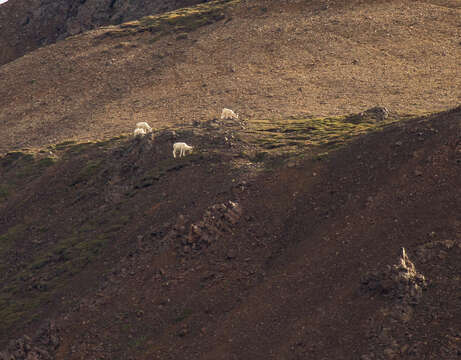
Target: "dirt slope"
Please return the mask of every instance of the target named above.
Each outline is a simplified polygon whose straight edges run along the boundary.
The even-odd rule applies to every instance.
[[[158,126],[168,123],[184,123],[216,117],[222,107],[230,107],[248,118],[285,118],[291,115],[318,116],[344,114],[361,111],[374,105],[382,105],[401,113],[429,112],[446,109],[459,104],[461,46],[459,40],[459,2],[394,0],[390,1],[311,1],[272,2],[262,1],[232,1],[235,6],[221,11],[224,17],[211,18],[203,23],[215,22],[197,29],[195,25],[177,28],[173,25],[161,31],[141,31],[111,28],[97,30],[39,49],[0,68],[0,151],[41,145],[71,139],[88,139],[115,135],[132,130],[135,120],[145,120]],[[178,14],[173,14],[166,24],[176,21]]]
[[[237,141],[231,146],[224,141],[221,130],[162,132],[152,140],[125,138],[87,145],[67,144],[55,149],[56,162],[39,160],[38,174],[30,170],[31,159],[14,153],[2,159],[2,178],[24,190],[12,190],[2,208],[2,243],[16,246],[2,249],[3,278],[3,342],[32,332],[46,319],[51,319],[53,326],[47,325],[47,345],[37,345],[55,359],[129,359],[225,359],[238,358],[267,359],[388,359],[456,359],[460,353],[461,310],[458,305],[461,241],[460,162],[461,108],[424,119],[415,119],[360,138],[329,156],[255,174],[256,163],[240,156],[244,143]],[[192,143],[211,144],[187,159],[172,161],[170,143],[178,136]],[[401,248],[405,248],[415,268],[405,261],[398,267]]]
[[[103,25],[118,24],[152,14],[168,11],[202,2],[198,0],[166,0],[143,1],[117,0],[83,0],[79,1],[63,0],[56,1],[36,0],[14,0],[6,3],[0,7],[0,47],[2,51],[0,55],[0,65],[9,62],[39,47],[48,45],[65,38]]]

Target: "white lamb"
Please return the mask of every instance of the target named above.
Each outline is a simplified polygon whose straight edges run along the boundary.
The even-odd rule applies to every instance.
[[[146,131],[144,128],[136,128],[134,131],[134,136],[142,136],[146,135],[147,132]]]
[[[181,157],[186,155],[186,152],[192,152],[193,148],[193,146],[190,146],[183,142],[177,142],[173,144],[173,155],[175,159],[176,157],[176,153],[179,152],[179,156]]]
[[[221,116],[221,120],[229,119],[238,120],[238,115],[233,111],[229,109],[225,108],[223,108]]]
[[[139,122],[136,124],[136,128],[144,129],[146,132],[147,133],[153,132],[152,131],[152,129],[147,122]]]

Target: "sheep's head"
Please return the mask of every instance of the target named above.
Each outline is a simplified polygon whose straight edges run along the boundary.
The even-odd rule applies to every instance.
[[[142,128],[136,128],[134,131],[134,135],[137,136],[144,136],[146,134],[146,130]]]

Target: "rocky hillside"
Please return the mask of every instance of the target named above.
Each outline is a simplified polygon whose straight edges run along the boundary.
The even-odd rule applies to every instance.
[[[302,142],[290,156],[270,152],[279,148],[262,144],[245,131],[248,124],[215,122],[155,132],[153,137],[121,137],[95,143],[61,143],[36,153],[12,152],[0,159],[1,198],[0,207],[0,359],[20,359],[39,355],[46,359],[218,359],[223,358],[286,359],[421,359],[425,358],[454,359],[460,355],[461,310],[458,305],[461,244],[461,203],[458,195],[461,184],[461,108],[444,113],[387,125],[338,149],[338,136],[330,128],[327,145]],[[179,139],[196,146],[194,154],[173,160],[170,144]],[[299,119],[285,134],[295,134],[302,127]],[[316,133],[309,119],[304,128]],[[343,129],[348,129],[347,119],[342,119]]]
[[[120,0],[81,0],[77,1],[67,0],[50,1],[46,0],[14,0],[0,6],[0,46],[2,50],[0,54],[0,65],[13,60],[39,47],[50,44],[76,34],[105,25],[118,24],[148,15],[164,12],[206,1],[203,0],[154,0],[150,1]]]
[[[0,360],[155,359],[312,359],[317,360],[458,359],[461,355],[460,261],[461,251],[461,138],[459,17],[459,0],[326,1],[217,0],[88,31],[40,48],[0,67]],[[182,140],[195,147],[191,155],[174,159],[171,144]],[[145,137],[131,135],[136,121],[147,121],[155,130]],[[219,120],[220,109],[228,106],[240,114],[239,120]]]
[[[319,117],[357,113],[380,104],[399,114],[418,114],[444,110],[458,105],[461,80],[459,65],[461,54],[459,18],[460,11],[455,2],[395,0],[390,2],[374,1],[313,1],[221,0],[132,22],[91,31],[42,48],[0,67],[0,152],[64,141],[109,137],[132,131],[135,121],[146,121],[158,127],[173,123],[182,124],[211,119],[218,116],[223,107],[232,108],[246,118],[273,120],[281,120],[293,117]]]

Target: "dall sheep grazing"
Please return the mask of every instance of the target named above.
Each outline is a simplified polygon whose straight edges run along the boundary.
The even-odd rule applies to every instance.
[[[146,133],[151,133],[152,131],[152,129],[147,122],[139,122],[136,124],[136,128],[145,129]]]
[[[136,128],[134,131],[134,136],[142,136],[146,135],[147,132],[146,131],[144,128]]]
[[[173,155],[175,159],[176,157],[176,153],[179,152],[179,156],[181,157],[186,155],[186,152],[192,152],[193,148],[193,146],[190,146],[183,142],[177,142],[173,144]]]
[[[221,120],[228,120],[226,119],[238,120],[238,115],[233,111],[229,109],[225,108],[223,108],[221,116]]]

